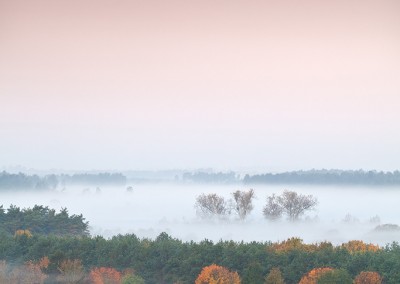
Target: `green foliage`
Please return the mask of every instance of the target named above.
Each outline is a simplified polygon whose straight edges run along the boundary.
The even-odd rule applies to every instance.
[[[320,276],[317,281],[317,284],[352,284],[352,279],[348,272],[346,270],[340,269],[339,270],[335,270],[329,271]]]
[[[258,262],[251,262],[248,267],[244,269],[243,273],[242,282],[243,284],[262,283],[263,283],[264,280],[263,275],[263,270],[261,264]]]
[[[129,275],[125,275],[122,279],[121,284],[145,284],[145,282],[143,278],[135,274],[136,275],[127,274]]]
[[[354,278],[363,271],[373,271],[379,273],[387,284],[400,284],[400,247],[397,242],[383,248],[363,249],[366,244],[356,243],[358,250],[354,252],[354,242],[336,246],[330,243],[304,244],[301,240],[294,238],[280,243],[219,241],[215,243],[209,240],[198,242],[183,242],[164,233],[153,239],[141,239],[133,234],[115,236],[109,239],[98,236],[71,233],[84,224],[82,216],[69,215],[65,208],[59,213],[46,207],[36,206],[31,209],[21,209],[12,205],[9,210],[0,209],[0,217],[3,221],[0,225],[0,260],[4,260],[13,265],[24,265],[28,260],[36,261],[46,256],[50,259],[50,264],[45,271],[49,276],[49,281],[61,273],[62,263],[68,260],[80,260],[85,273],[96,267],[107,267],[122,271],[129,269],[138,273],[147,284],[170,283],[193,283],[203,268],[213,263],[217,263],[231,271],[237,271],[242,279],[242,283],[267,283],[282,284],[283,278],[286,283],[298,283],[302,277],[314,268],[323,267],[331,267],[338,269],[320,279],[318,283],[350,283],[349,279]],[[142,283],[140,278],[126,276],[126,283]],[[32,236],[25,234],[14,235],[15,229],[31,230]]]
[[[285,283],[280,270],[279,268],[272,268],[268,275],[265,277],[265,281],[264,284],[283,284]]]
[[[62,236],[89,236],[88,226],[88,222],[85,222],[82,215],[69,215],[68,211],[65,207],[58,213],[53,209],[49,209],[49,207],[36,205],[32,208],[28,208],[22,209],[14,205],[10,205],[10,207],[5,211],[1,205],[0,210],[0,231],[13,235],[19,230],[27,230],[34,235],[39,234],[47,235],[52,234]]]

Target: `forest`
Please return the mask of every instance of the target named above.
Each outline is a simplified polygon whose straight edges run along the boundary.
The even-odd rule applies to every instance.
[[[36,206],[32,209],[21,210],[10,206],[11,211],[6,213],[2,210],[1,218],[9,223],[13,217],[18,215],[14,213],[19,211],[19,220],[25,220],[14,233],[9,230],[1,229],[0,246],[0,283],[26,283],[18,278],[29,277],[28,283],[147,283],[151,284],[174,283],[289,283],[377,283],[400,283],[400,247],[397,242],[382,247],[356,240],[338,245],[326,242],[307,244],[297,237],[280,242],[243,242],[225,241],[213,242],[206,239],[199,242],[184,242],[163,232],[156,239],[140,238],[133,234],[117,235],[109,239],[88,235],[84,229],[75,234],[38,228],[42,226],[52,227],[51,223],[37,222],[34,227],[28,223],[45,216],[52,220],[61,214],[68,217],[58,219],[56,223],[67,228],[72,226],[77,216],[66,216],[67,210],[57,213],[45,207]],[[88,223],[84,222],[82,216],[78,216],[81,224],[86,230]],[[369,282],[362,282],[365,277]]]

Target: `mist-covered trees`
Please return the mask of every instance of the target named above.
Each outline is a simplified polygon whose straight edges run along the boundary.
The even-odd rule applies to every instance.
[[[275,220],[281,217],[282,214],[286,214],[290,221],[295,221],[299,219],[306,211],[314,209],[318,202],[316,198],[311,195],[307,195],[299,194],[297,192],[285,190],[282,194],[278,196],[274,195],[267,197],[267,203],[263,210],[264,216],[268,219]]]
[[[32,208],[26,208],[22,209],[14,205],[10,205],[10,207],[6,210],[0,205],[0,231],[12,235],[17,233],[26,235],[31,234],[42,234],[46,235],[51,234],[63,236],[85,236],[89,235],[88,226],[88,222],[86,222],[82,215],[70,215],[65,207],[58,212],[46,206],[42,206],[36,205]]]
[[[246,191],[242,191],[238,190],[232,193],[233,199],[227,199],[214,193],[206,194],[202,194],[197,197],[195,205],[197,215],[202,218],[215,218],[213,217],[223,218],[229,216],[233,212],[237,215],[239,219],[243,220],[250,214],[253,209],[254,190],[252,189]]]
[[[250,214],[254,207],[252,202],[254,197],[255,197],[254,191],[255,190],[251,189],[247,191],[242,191],[238,190],[232,193],[234,202],[234,206],[233,208],[234,210],[241,220],[244,220],[248,214]]]
[[[22,173],[14,174],[3,171],[0,174],[0,190],[12,190],[16,189],[27,190],[52,190],[56,189],[58,185],[66,186],[71,185],[125,185],[127,178],[120,173],[83,173],[70,175],[66,174],[57,175],[53,174],[43,176],[33,175],[29,175]]]
[[[229,208],[227,203],[224,198],[214,193],[210,194],[202,194],[196,198],[196,203],[195,205],[197,214],[201,217],[203,218],[222,217],[228,214],[229,214]]]

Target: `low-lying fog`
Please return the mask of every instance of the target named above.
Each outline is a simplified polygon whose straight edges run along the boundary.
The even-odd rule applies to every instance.
[[[107,238],[117,234],[134,233],[140,237],[156,237],[159,233],[164,231],[174,237],[187,241],[200,241],[206,238],[216,241],[221,239],[240,241],[276,241],[295,236],[300,237],[306,242],[314,242],[327,240],[336,244],[355,239],[383,245],[400,239],[400,232],[373,232],[374,228],[380,224],[400,224],[400,188],[385,188],[308,186],[258,185],[252,186],[255,192],[254,209],[249,217],[244,221],[240,221],[231,216],[231,221],[205,221],[198,218],[194,206],[196,197],[202,193],[215,193],[229,199],[232,191],[250,189],[246,186],[226,185],[140,184],[133,186],[133,191],[129,192],[126,187],[72,187],[52,192],[13,192],[0,194],[1,202],[6,209],[12,204],[25,208],[36,204],[49,206],[58,210],[65,206],[71,214],[82,214],[89,222],[92,235],[102,235]],[[319,200],[316,210],[308,212],[296,224],[285,220],[272,222],[265,219],[262,212],[267,196],[273,193],[281,194],[285,189],[315,196]]]

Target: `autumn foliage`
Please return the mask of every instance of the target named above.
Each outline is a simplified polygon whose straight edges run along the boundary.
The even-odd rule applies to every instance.
[[[349,241],[348,243],[342,244],[342,248],[344,248],[350,252],[351,253],[361,253],[370,251],[371,252],[375,252],[379,250],[380,248],[379,246],[371,244],[367,244],[362,241],[356,240],[352,240],[354,241]]]
[[[382,282],[382,277],[376,272],[367,271],[363,271],[359,273],[354,280],[354,284],[381,284]]]
[[[333,245],[332,244],[328,242],[324,242],[313,244],[304,244],[302,239],[294,237],[293,237],[279,243],[275,243],[268,247],[268,250],[277,253],[285,253],[289,251],[295,250],[299,250],[305,252],[315,252],[320,250],[329,249],[333,249]]]
[[[49,264],[49,259],[46,257],[44,257],[38,261],[34,262],[35,261],[30,261],[20,266],[10,266],[4,261],[0,261],[0,283],[15,284],[22,284],[29,283],[42,284],[47,277],[47,275],[42,272],[42,268],[43,269],[47,268]]]
[[[90,280],[91,280],[93,284],[119,284],[121,281],[121,273],[116,270],[114,268],[104,267],[96,268],[98,267],[94,268],[90,271]]]
[[[201,272],[197,278],[195,282],[195,284],[240,284],[241,282],[240,278],[237,272],[232,272],[227,269],[227,268],[213,264],[212,265],[204,267]]]
[[[324,267],[322,268],[316,268],[312,270],[302,277],[299,283],[300,284],[317,284],[318,279],[323,275],[328,272],[333,271],[333,268],[328,267]]]
[[[58,269],[60,273],[59,277],[58,275],[58,280],[63,283],[76,283],[83,279],[85,274],[81,260],[76,259],[72,260],[67,259],[67,260],[62,261]]]

